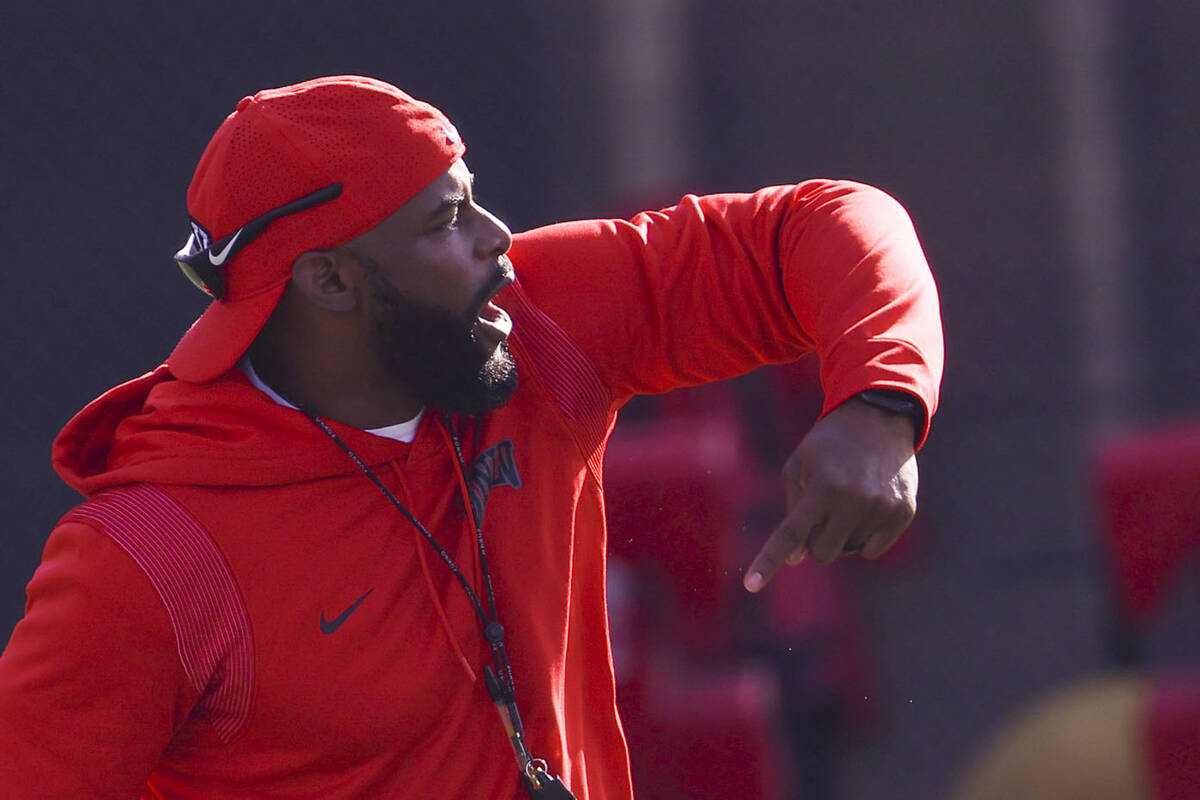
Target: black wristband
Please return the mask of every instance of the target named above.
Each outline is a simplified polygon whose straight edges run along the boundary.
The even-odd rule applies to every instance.
[[[897,390],[885,389],[869,389],[856,394],[856,398],[870,405],[892,413],[908,417],[913,424],[915,437],[919,437],[924,428],[925,420],[925,414],[923,404],[909,393]]]

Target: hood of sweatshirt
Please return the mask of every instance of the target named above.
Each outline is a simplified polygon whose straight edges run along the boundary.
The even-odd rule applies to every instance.
[[[359,471],[348,455],[301,412],[281,406],[252,385],[238,368],[212,382],[198,384],[177,380],[165,366],[109,390],[89,404],[67,423],[54,442],[52,454],[54,468],[66,483],[87,497],[108,488],[133,482],[222,487],[281,485]],[[329,426],[369,465],[407,461],[411,446],[332,421]]]

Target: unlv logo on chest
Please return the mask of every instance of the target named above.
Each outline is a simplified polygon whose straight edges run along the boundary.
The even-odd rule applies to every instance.
[[[504,439],[481,453],[473,462],[470,472],[468,486],[472,510],[479,525],[482,526],[487,502],[492,488],[499,486],[507,486],[517,489],[521,488],[522,482],[515,462],[513,442],[509,439]]]

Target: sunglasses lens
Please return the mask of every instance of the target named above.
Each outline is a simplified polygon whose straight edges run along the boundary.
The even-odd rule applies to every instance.
[[[181,259],[175,260],[183,273],[193,285],[215,299],[221,299],[224,294],[224,283],[219,271],[214,268],[203,270],[204,275],[197,267],[206,265],[195,265]],[[201,252],[200,256],[206,258],[206,254]]]

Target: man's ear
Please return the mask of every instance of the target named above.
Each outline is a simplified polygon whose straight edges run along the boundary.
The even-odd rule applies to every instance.
[[[339,250],[316,250],[306,252],[297,257],[292,266],[292,286],[308,301],[319,307],[332,312],[345,312],[354,309],[357,304],[357,295],[347,272],[350,264]]]

